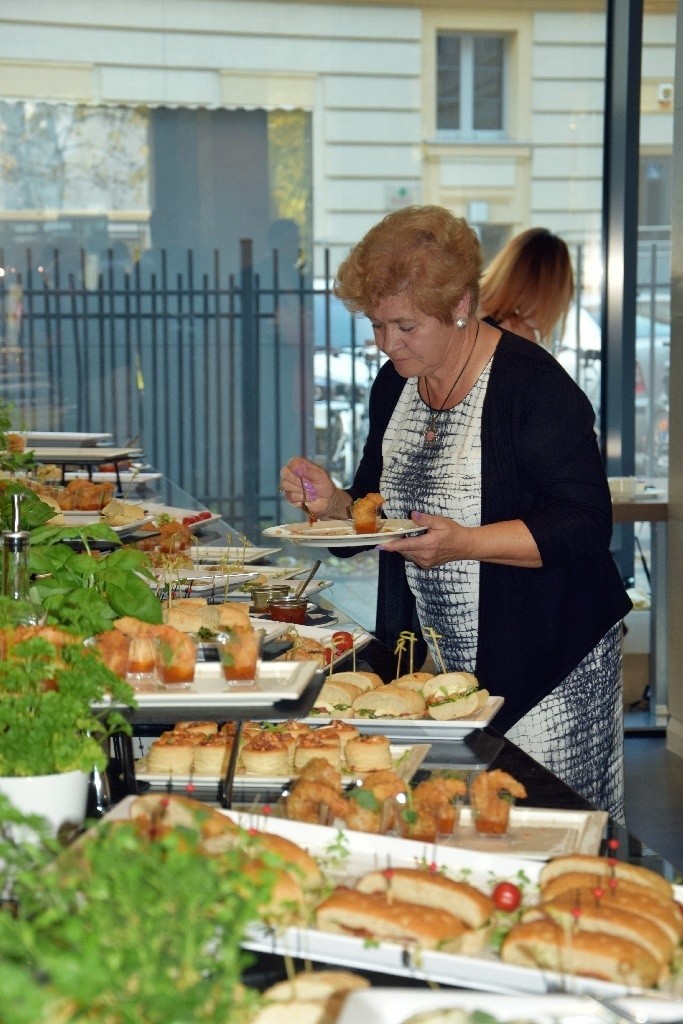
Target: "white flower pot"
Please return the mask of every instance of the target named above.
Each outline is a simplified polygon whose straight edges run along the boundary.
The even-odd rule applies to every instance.
[[[79,770],[64,773],[41,776],[17,777],[0,777],[0,792],[7,796],[14,806],[26,814],[39,814],[48,821],[52,834],[56,835],[60,827],[66,822],[78,825],[82,823],[85,817],[90,775]]]

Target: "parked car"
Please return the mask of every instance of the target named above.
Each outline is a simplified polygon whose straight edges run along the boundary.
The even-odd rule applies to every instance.
[[[670,324],[638,314],[635,319],[636,334],[635,391],[635,446],[636,472],[643,475],[655,476],[665,474],[668,464],[668,421],[670,346]],[[599,418],[601,387],[601,329],[598,321],[599,313],[580,308],[577,325],[576,307],[571,307],[563,334],[556,348],[557,358],[588,395]]]

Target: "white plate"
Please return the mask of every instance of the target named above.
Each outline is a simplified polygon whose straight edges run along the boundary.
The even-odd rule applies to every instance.
[[[108,441],[112,438],[112,433],[73,432],[56,431],[14,431],[27,439],[27,445],[48,446],[52,445],[59,446],[94,446],[103,442]]]
[[[285,539],[305,546],[320,547],[354,547],[373,546],[383,541],[402,537],[419,535],[426,532],[425,528],[418,526],[410,520],[402,519],[385,520],[380,532],[368,534],[356,534],[350,520],[337,520],[321,521],[313,524],[299,523],[269,527],[263,531],[264,535]]]
[[[109,525],[104,518],[95,512],[75,511],[62,512],[66,526],[73,527],[81,527],[91,525]],[[125,537],[135,533],[144,525],[151,522],[153,518],[150,514],[141,519],[131,523],[121,526],[110,526],[110,528],[121,537]]]
[[[353,648],[343,653],[337,660],[352,654],[353,649],[357,653],[365,647],[373,637],[358,627],[353,630],[345,630],[343,626],[335,628],[314,626],[296,625],[291,627],[302,637],[308,637],[316,640],[324,646],[331,645],[331,639],[333,634],[338,631],[344,631],[351,632],[354,640]],[[253,618],[254,623],[269,621]],[[320,719],[314,720],[320,725]],[[286,629],[290,628],[289,624],[286,624]]]
[[[486,704],[474,715],[450,721],[439,721],[431,719],[406,720],[391,718],[381,718],[373,719],[361,718],[345,719],[366,734],[377,733],[387,735],[393,740],[400,742],[433,742],[439,740],[454,740],[467,735],[475,729],[481,729],[489,724],[504,702],[504,697],[490,696]],[[314,716],[304,720],[310,724],[321,723],[323,717]]]
[[[495,953],[487,950],[476,956],[428,950],[409,951],[400,944],[385,942],[368,944],[363,938],[324,932],[313,928],[291,928],[274,932],[261,924],[250,927],[244,946],[249,949],[355,968],[485,991],[541,994],[560,991],[577,993],[592,992],[607,995],[621,995],[630,991],[625,986],[589,978],[571,977],[554,972],[503,963]],[[470,883],[488,893],[494,883],[503,880],[519,880],[521,872],[530,881],[529,893],[537,884],[542,861],[455,848],[378,835],[370,835],[346,829],[343,838],[349,853],[341,867],[335,867],[332,881],[336,884],[354,884],[354,879],[371,870],[413,866],[427,861],[457,880],[465,876]],[[246,826],[276,832],[296,842],[324,862],[333,855],[339,834],[335,829],[247,813],[230,815]]]
[[[166,570],[158,569],[154,570],[157,581],[156,585],[163,589],[170,585],[174,593],[178,591],[197,594],[215,591],[222,593],[226,586],[230,588],[239,586],[255,578],[256,572],[238,572],[227,574],[218,567],[219,571],[209,572],[207,567],[180,569],[170,572]]]
[[[297,662],[282,663],[270,662],[259,662],[256,681],[228,684],[223,676],[220,663],[197,661],[194,682],[190,688],[170,687],[152,691],[135,693],[139,708],[184,708],[197,710],[209,704],[213,707],[225,707],[227,716],[231,704],[253,704],[256,708],[282,700],[295,700],[299,698],[312,679],[317,667],[313,663]]]
[[[259,547],[250,545],[242,546],[210,545],[192,544],[187,554],[191,556],[195,562],[201,563],[206,562],[215,564],[224,561],[230,565],[234,564],[242,568],[246,559],[251,569],[251,563],[255,563],[272,554],[278,553],[281,549],[277,547]],[[271,568],[259,567],[259,571],[270,571]]]
[[[427,743],[409,746],[391,746],[391,752],[397,774],[408,783],[420,766],[430,748]],[[295,776],[291,774],[284,776],[265,776],[236,772],[235,777],[235,787],[243,791],[247,789],[254,792],[283,789],[290,783]],[[136,763],[136,778],[147,783],[154,789],[167,789],[169,782],[169,775],[152,774],[145,771],[144,759],[141,759],[142,766],[141,770]],[[191,783],[206,784],[221,782],[218,776],[193,775],[192,777],[174,775],[172,779],[173,784],[181,787]],[[344,784],[350,784],[358,776],[346,774],[341,777]]]
[[[161,479],[164,475],[160,472],[143,470],[136,473],[129,469],[121,469],[118,475],[111,471],[94,471],[88,476],[87,472],[67,471],[64,478],[68,481],[74,479],[89,479],[96,483],[116,483],[120,480],[121,484],[132,485],[132,490],[138,485],[146,484]]]
[[[186,517],[192,517],[205,510],[179,508],[156,503],[145,502],[145,511],[156,519],[161,515],[168,515],[180,522]],[[191,533],[195,533],[214,522],[223,518],[215,513],[210,513],[210,516],[205,518],[198,522],[187,524],[188,528]]]
[[[374,988],[353,992],[345,1000],[336,1024],[402,1024],[414,1014],[448,1008],[458,1008],[468,1013],[478,1011],[490,1014],[502,1024],[509,1021],[521,1020],[537,1024],[606,1024],[605,1011],[589,999],[566,995],[515,996],[447,990],[432,991],[416,988]],[[617,1000],[619,1007],[643,1020],[647,1019],[655,1024],[683,1017],[683,1003],[645,997],[632,997]]]

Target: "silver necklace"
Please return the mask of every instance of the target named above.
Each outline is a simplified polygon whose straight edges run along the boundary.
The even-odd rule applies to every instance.
[[[440,440],[440,436],[437,429],[437,420],[462,377],[468,365],[477,342],[480,324],[479,320],[478,322],[474,340],[466,359],[454,382],[439,409],[435,410],[432,406],[430,393],[426,375],[423,379],[425,388],[428,405],[430,410],[428,423],[423,435],[425,447],[435,447]]]

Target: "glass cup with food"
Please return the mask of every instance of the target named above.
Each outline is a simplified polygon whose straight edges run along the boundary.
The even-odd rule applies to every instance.
[[[159,627],[159,633],[155,639],[155,656],[156,670],[160,683],[169,689],[178,687],[189,688],[194,682],[195,669],[197,656],[198,640],[195,635],[182,632],[171,627]]]
[[[356,500],[351,507],[351,516],[355,532],[359,534],[373,534],[379,532],[380,524],[379,511],[384,502],[384,498],[378,493],[371,492],[364,497]]]
[[[255,685],[258,673],[258,664],[260,653],[262,633],[250,627],[234,627],[217,634],[216,641],[219,657],[224,678],[229,685],[242,687],[248,684]]]

